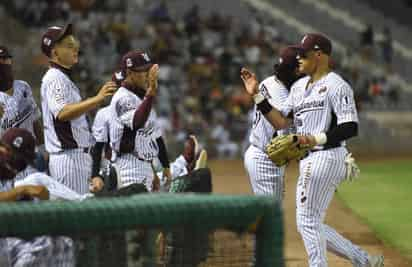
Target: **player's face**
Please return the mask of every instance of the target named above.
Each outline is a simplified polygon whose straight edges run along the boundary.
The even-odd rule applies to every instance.
[[[60,62],[63,66],[67,66],[70,67],[78,63],[78,57],[80,45],[79,41],[72,35],[68,35],[62,40],[57,44],[55,46],[53,50],[54,50],[54,55],[57,59],[59,64]]]
[[[4,64],[11,65],[12,63],[12,59],[10,58],[0,58],[0,64]]]
[[[133,84],[138,87],[144,89],[146,89],[148,85],[148,72],[146,71],[142,71],[138,72],[134,71],[130,71],[128,75],[128,78],[130,75],[130,78]]]
[[[9,148],[2,144],[0,144],[0,180],[9,180],[14,178],[17,172],[17,171],[10,167],[9,160],[11,157],[11,152]]]
[[[305,74],[309,75],[315,72],[319,58],[321,52],[312,50],[305,53],[305,55],[300,56],[299,60],[299,72]]]

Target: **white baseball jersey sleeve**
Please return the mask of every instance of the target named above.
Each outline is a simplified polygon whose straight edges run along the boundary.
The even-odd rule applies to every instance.
[[[26,177],[25,178],[15,182],[15,186],[24,186],[29,185],[40,186],[44,186],[48,189],[50,196],[50,200],[81,200],[85,199],[85,196],[77,193],[44,173],[39,172],[35,172]]]
[[[33,123],[41,117],[40,111],[33,97],[31,88],[28,83],[20,80],[15,80],[13,83],[13,95],[9,96],[9,95],[3,92],[0,93],[0,105],[6,108],[4,115],[0,121],[1,127],[0,131],[4,131],[9,128],[23,128],[28,130],[35,136],[33,128]]]
[[[108,106],[101,109],[97,112],[93,123],[92,132],[94,138],[96,142],[107,143],[109,142],[110,118],[111,120],[110,106]]]
[[[159,150],[156,141],[161,135],[161,130],[156,121],[157,117],[155,111],[152,109],[144,126],[139,129],[133,129],[133,120],[136,109],[138,109],[143,100],[136,95],[125,88],[121,86],[113,97],[110,106],[110,107],[114,120],[110,121],[113,122],[110,128],[110,140],[112,147],[117,153],[121,152],[120,149],[121,142],[125,141],[125,138],[134,138],[134,146],[133,153],[143,160],[150,161],[158,155]],[[133,131],[137,131],[134,137],[133,136]]]
[[[68,76],[61,71],[55,68],[50,68],[43,77],[41,88],[41,94],[43,117],[43,121],[45,132],[45,144],[46,150],[50,153],[54,153],[73,148],[89,148],[92,144],[92,137],[90,131],[88,122],[84,114],[70,121],[59,121],[57,117],[59,113],[64,107],[65,105],[75,103],[82,101],[79,90],[76,85],[72,82]]]
[[[172,177],[172,179],[188,174],[187,166],[188,164],[183,155],[180,155],[175,161],[170,164],[170,170]],[[157,175],[161,181],[161,182],[163,185],[166,181],[166,177],[163,176],[163,172],[157,172]]]
[[[266,146],[274,136],[279,135],[285,134],[288,130],[276,130],[264,116],[257,108],[255,104],[254,111],[254,115],[252,128],[249,139],[250,143],[255,146],[263,150],[264,150]],[[260,93],[262,93],[272,106],[276,108],[276,109],[280,109],[288,97],[289,92],[282,82],[278,80],[275,76],[270,76],[260,83],[259,88]]]

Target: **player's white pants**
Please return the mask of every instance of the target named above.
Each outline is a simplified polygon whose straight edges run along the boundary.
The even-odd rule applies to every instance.
[[[8,249],[11,261],[13,267],[27,267],[31,266],[36,267],[48,267],[51,259],[53,250],[53,242],[51,237],[45,236],[40,236],[28,241],[16,238],[7,238]]]
[[[344,147],[337,148],[311,153],[305,158],[300,161],[299,168],[300,173],[297,186],[296,199],[297,212],[296,213],[297,227],[302,237],[308,255],[310,267],[324,267],[328,266],[326,252],[327,250],[339,256],[350,260],[354,266],[366,266],[368,254],[337,233],[333,228],[323,224],[327,209],[332,199],[337,186],[344,180],[346,168],[344,161],[347,151]]]
[[[9,253],[7,249],[7,239],[5,238],[1,238],[0,241],[0,266],[9,267],[11,267],[11,263],[9,257]]]
[[[129,154],[124,154],[117,157],[114,165],[117,173],[118,179],[118,189],[135,183],[141,183],[146,185],[148,192],[152,191],[152,186],[154,174],[152,168],[151,163],[149,162],[138,159],[135,155]]]
[[[84,152],[80,149],[71,149],[58,153],[54,153],[50,154],[49,162],[49,166],[50,176],[57,179],[57,181],[65,185],[80,194],[85,194],[89,192],[89,181],[91,177],[92,173],[92,159],[90,154]]]
[[[284,179],[285,167],[278,167],[270,160],[265,152],[255,146],[251,145],[245,152],[244,160],[244,164],[247,171],[249,175],[252,188],[253,192],[257,195],[273,195],[277,200],[281,201],[283,197],[284,185]]]

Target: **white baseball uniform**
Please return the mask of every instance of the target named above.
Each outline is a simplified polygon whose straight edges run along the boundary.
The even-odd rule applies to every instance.
[[[68,267],[75,266],[74,242],[71,238],[64,236],[48,237],[50,236],[41,236],[29,241],[23,240],[16,238],[7,238],[10,253],[13,266],[45,266]],[[44,186],[48,189],[50,196],[50,200],[57,200],[80,201],[92,196],[92,194],[81,195],[62,184],[44,173],[38,171],[30,166],[21,172],[28,175],[22,179],[14,182],[14,186],[40,185]]]
[[[49,160],[49,170],[51,176],[78,193],[83,194],[89,192],[89,179],[91,178],[92,164],[92,158],[88,152],[93,143],[93,139],[91,135],[88,122],[84,114],[70,121],[60,121],[57,117],[59,113],[66,105],[82,101],[79,90],[66,74],[62,70],[52,67],[47,71],[42,80],[41,93],[43,117],[43,121],[45,132],[45,146],[50,155]]]
[[[138,109],[143,100],[135,94],[124,87],[120,87],[114,95],[111,102],[110,107],[113,118],[110,130],[110,140],[112,148],[116,154],[115,167],[117,171],[119,188],[135,183],[144,183],[149,191],[151,191],[153,179],[153,171],[151,165],[152,160],[158,156],[159,150],[156,140],[161,136],[161,130],[156,121],[156,114],[154,110],[151,110],[146,122],[142,128],[138,129],[133,129],[133,120],[136,109]],[[132,153],[123,153],[121,150],[121,144],[124,142],[130,142]]]
[[[10,96],[4,92],[0,92],[0,104],[5,108],[3,116],[0,121],[0,136],[2,135],[1,133],[10,128],[23,128],[28,130],[35,136],[33,127],[33,123],[41,117],[40,111],[33,97],[31,88],[27,82],[19,80],[14,80],[13,85],[13,95]]]
[[[187,169],[188,164],[183,155],[178,156],[175,161],[170,164],[170,169],[172,180],[177,177],[183,176],[188,174],[189,173]],[[161,184],[161,186],[164,186],[166,182],[166,178],[163,174],[163,172],[157,172],[157,176],[159,177]]]
[[[345,178],[346,167],[344,161],[348,152],[344,141],[339,144],[327,144],[323,146],[316,146],[310,154],[300,161],[299,167],[300,173],[297,186],[296,199],[297,212],[296,213],[298,230],[302,237],[308,254],[310,267],[327,267],[326,249],[339,256],[348,259],[357,267],[366,266],[368,254],[340,235],[333,229],[323,223],[329,205],[337,187]],[[297,81],[292,87],[289,97],[281,110],[284,116],[293,111],[295,126],[298,134],[305,135],[315,135],[329,130],[340,124],[348,122],[359,122],[352,89],[337,73],[330,72],[314,83],[309,85],[310,76],[306,76]]]
[[[0,238],[0,266],[9,267],[11,267],[11,263],[9,254],[8,250],[7,239],[5,238]],[[13,184],[12,181],[6,181],[0,180],[0,192],[3,192],[8,191],[13,188]]]
[[[106,106],[106,107],[99,109],[95,116],[92,128],[92,134],[96,142],[109,143],[109,137],[110,123],[111,117],[110,106]]]
[[[279,130],[277,131],[257,108],[255,104],[254,111],[253,125],[251,130],[249,139],[250,145],[248,149],[246,150],[244,158],[244,164],[250,178],[250,180],[254,194],[259,195],[273,195],[277,200],[282,201],[285,167],[277,167],[269,158],[265,152],[265,148],[274,136],[285,134],[287,130]],[[260,83],[259,88],[260,93],[263,94],[272,106],[279,109],[287,98],[289,93],[288,89],[274,76],[270,76]]]
[[[100,170],[109,170],[112,163],[110,163],[115,161],[116,155],[112,149],[111,151],[110,144],[110,134],[109,136],[110,128],[110,123],[113,118],[112,117],[110,106],[106,106],[106,107],[99,109],[95,116],[92,128],[92,134],[96,143],[105,143],[104,152],[105,154],[109,148],[110,150],[110,161],[103,157],[100,164]]]

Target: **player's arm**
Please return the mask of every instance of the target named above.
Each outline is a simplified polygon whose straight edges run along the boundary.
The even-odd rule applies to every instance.
[[[34,133],[36,137],[36,145],[39,146],[44,144],[44,136],[42,124],[40,120],[38,119],[33,122],[33,127]]]
[[[280,129],[287,128],[289,124],[289,122],[287,118],[283,116],[281,112],[272,106],[269,102],[263,95],[259,93],[258,82],[255,74],[251,72],[245,68],[242,68],[241,72],[241,76],[247,93],[253,97],[258,109],[265,117],[276,129]]]
[[[42,200],[45,200],[49,199],[49,192],[46,187],[42,186],[18,186],[6,192],[0,192],[0,201],[16,201],[26,196],[38,198]]]
[[[157,94],[157,79],[158,65],[154,65],[149,72],[149,86],[146,92],[144,99],[138,104],[135,99],[128,97],[121,98],[116,104],[116,111],[121,123],[132,129],[138,129],[143,128],[149,117],[153,104],[154,99]]]
[[[111,81],[105,83],[96,96],[90,98],[80,102],[76,103],[68,103],[63,106],[56,116],[58,120],[63,121],[68,121],[77,118],[86,113],[96,108],[103,102],[106,97],[113,95],[117,87],[115,83]]]
[[[102,155],[105,144],[104,142],[96,142],[91,151],[91,156],[93,161],[92,164],[92,177],[95,177],[100,176],[99,172],[100,170]]]
[[[155,65],[153,65],[149,71],[149,84],[145,97],[143,101],[135,112],[133,118],[133,128],[136,129],[142,128],[145,124],[150,114],[151,108],[152,108],[154,99],[157,94],[157,88],[158,86],[157,79],[159,67],[156,63]]]
[[[167,177],[169,179],[173,178],[172,177],[170,169],[170,163],[166,146],[162,137],[163,136],[161,136],[156,139],[156,140],[159,150],[159,156],[158,154],[159,161],[160,161],[163,168],[163,175]]]

